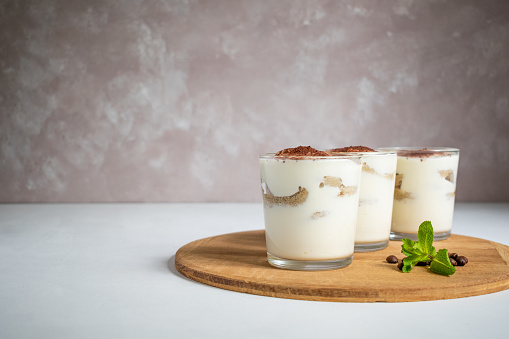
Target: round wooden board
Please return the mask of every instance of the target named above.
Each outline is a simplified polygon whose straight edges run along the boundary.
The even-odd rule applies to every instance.
[[[175,255],[176,268],[185,276],[202,283],[229,290],[273,297],[307,300],[343,302],[402,302],[451,299],[486,294],[509,289],[509,247],[501,244],[482,239],[458,235],[453,235],[447,240],[433,243],[437,249],[447,248],[450,253],[455,252],[465,256],[470,260],[466,266],[458,267],[456,273],[448,278],[431,272],[427,267],[417,266],[409,273],[402,273],[395,264],[389,264],[384,259],[392,253],[401,258],[401,241],[391,241],[388,248],[381,251],[365,253],[355,253],[353,263],[345,268],[327,271],[293,271],[276,268],[268,264],[266,256],[265,235],[263,230],[251,231],[221,235],[194,241],[180,248]]]

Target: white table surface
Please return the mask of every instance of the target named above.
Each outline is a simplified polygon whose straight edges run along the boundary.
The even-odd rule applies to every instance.
[[[399,338],[412,333],[413,338],[441,338],[441,331],[454,338],[499,338],[507,336],[507,322],[509,318],[509,290],[487,295],[451,300],[404,303],[339,303],[302,301],[258,296],[219,289],[190,280],[179,274],[174,265],[174,255],[180,247],[194,240],[220,234],[263,228],[262,204],[232,203],[189,204],[0,204],[0,338],[273,338]],[[456,203],[453,233],[489,239],[509,246],[509,203]]]

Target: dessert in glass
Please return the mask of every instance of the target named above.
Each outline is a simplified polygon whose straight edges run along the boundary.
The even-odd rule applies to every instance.
[[[343,154],[343,152],[360,155],[362,167],[361,176],[358,215],[355,239],[355,252],[364,252],[380,250],[388,246],[390,237],[394,190],[396,170],[397,156],[395,151],[377,151],[365,146],[352,146],[340,148],[332,149],[328,151],[332,154]]]
[[[361,166],[359,155],[350,154],[335,156],[308,146],[285,149],[277,153],[263,154],[259,156],[268,260],[271,265],[281,268],[297,270],[329,270],[347,266],[352,262],[359,196],[359,186]]]
[[[394,147],[379,149],[397,151],[397,164],[391,232],[391,239],[398,240],[405,238],[416,240],[419,226],[423,221],[431,221],[434,231],[434,240],[444,240],[449,238],[452,226],[459,158],[459,149],[446,147]]]

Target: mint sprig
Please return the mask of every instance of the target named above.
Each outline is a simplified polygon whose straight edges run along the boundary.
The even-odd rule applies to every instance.
[[[430,266],[430,270],[436,273],[449,276],[455,273],[456,269],[451,263],[448,254],[448,250],[446,249],[440,249],[435,257],[435,259],[431,262]]]
[[[410,272],[417,263],[422,262],[430,262],[430,270],[439,274],[449,276],[455,273],[456,269],[450,262],[447,249],[441,249],[437,252],[433,245],[434,233],[432,225],[430,221],[425,221],[419,226],[418,235],[418,242],[407,238],[402,239],[403,243],[401,252],[407,256],[404,258],[403,263],[402,272],[406,273]]]

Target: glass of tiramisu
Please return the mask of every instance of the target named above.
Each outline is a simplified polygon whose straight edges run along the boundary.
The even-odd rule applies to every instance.
[[[359,188],[361,165],[359,155],[349,154],[333,156],[326,152],[320,151],[308,146],[285,149],[277,153],[263,154],[259,157],[268,260],[271,265],[281,268],[297,270],[324,270],[340,268],[349,265],[353,258],[359,196]]]
[[[396,170],[397,156],[395,151],[375,151],[374,149],[364,146],[351,146],[328,150],[329,153],[338,155],[346,153],[360,155],[362,167],[361,176],[358,216],[355,239],[355,252],[364,252],[381,250],[388,246],[390,237],[394,190]]]
[[[434,231],[434,240],[444,240],[449,238],[452,226],[459,158],[459,149],[444,147],[395,147],[379,149],[394,151],[398,153],[391,232],[391,239],[398,240],[405,238],[416,240],[419,226],[423,221],[431,221]]]

